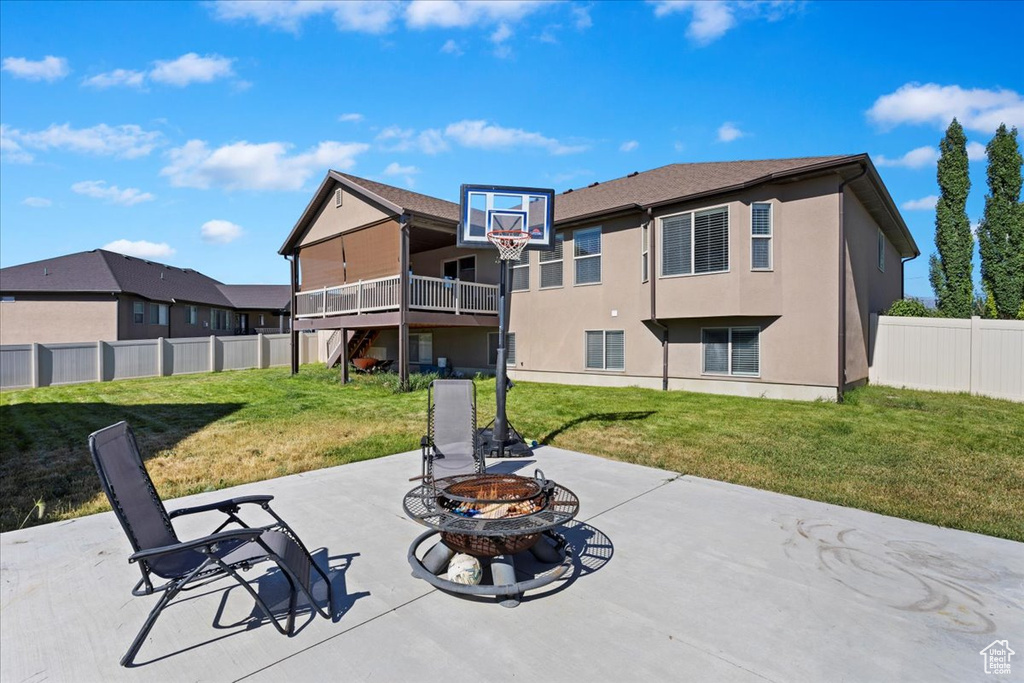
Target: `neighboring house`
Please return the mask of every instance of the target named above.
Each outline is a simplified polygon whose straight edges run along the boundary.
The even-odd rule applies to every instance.
[[[288,285],[226,285],[196,271],[102,250],[93,250],[0,269],[0,344],[51,343],[245,334],[288,331],[290,290]]]
[[[556,251],[527,253],[513,269],[508,374],[514,379],[613,386],[631,385],[771,397],[835,399],[846,387],[867,381],[870,315],[902,297],[903,261],[920,255],[916,244],[867,154],[790,159],[670,165],[555,195]],[[493,370],[496,344],[495,251],[456,249],[457,204],[331,170],[279,252],[292,259],[296,329],[348,330],[348,353],[397,360],[400,371],[437,365],[442,356],[459,371]]]

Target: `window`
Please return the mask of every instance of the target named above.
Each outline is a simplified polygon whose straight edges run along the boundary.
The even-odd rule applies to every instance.
[[[13,296],[5,296],[7,295],[0,297],[0,303],[14,303],[15,301],[15,297]]]
[[[602,231],[601,226],[574,231],[573,235],[574,251],[575,285],[601,283],[601,274]]]
[[[443,262],[442,267],[442,277],[448,279],[457,279],[469,282],[475,282],[476,258],[475,254],[470,256],[464,257]]]
[[[523,291],[529,289],[529,261],[530,251],[524,251],[518,260],[512,263],[511,276],[511,291]]]
[[[497,366],[497,360],[498,333],[488,333],[488,364],[491,366]],[[515,366],[516,362],[515,355],[515,333],[506,333],[506,366]]]
[[[772,270],[772,236],[773,232],[772,207],[771,203],[752,203],[751,208],[751,270]]]
[[[145,303],[137,301],[133,303],[133,323],[138,324],[145,324]]]
[[[259,314],[258,319],[258,326],[260,327],[264,327],[265,325],[265,314]]]
[[[729,253],[728,242],[729,230],[728,207],[681,214],[661,219],[662,233],[661,276],[700,274],[729,271]]]
[[[585,365],[587,369],[606,370],[624,370],[624,331],[586,331]]]
[[[884,234],[880,228],[877,233],[877,261],[878,269],[883,272],[885,271],[885,244],[886,240]]]
[[[759,376],[759,338],[760,328],[723,328],[702,330],[703,373],[739,376]]]
[[[642,282],[647,282],[649,278],[649,232],[650,222],[645,222],[641,227],[641,264]]]
[[[187,317],[187,321],[189,325],[198,325],[198,306],[188,306]]]
[[[554,250],[539,252],[540,284],[540,289],[563,287],[563,245],[564,237],[563,233],[555,233]]]
[[[220,309],[211,309],[211,313],[210,328],[217,330],[224,330],[229,329],[230,320],[230,316],[228,311]]]
[[[151,303],[149,306],[149,324],[154,325],[167,325],[168,315],[168,305]]]
[[[429,365],[433,363],[432,338],[432,333],[409,333],[409,359],[410,363],[424,364]]]

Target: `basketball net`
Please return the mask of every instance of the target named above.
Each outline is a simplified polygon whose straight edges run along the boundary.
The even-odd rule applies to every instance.
[[[486,234],[486,238],[496,247],[499,253],[499,259],[505,261],[518,261],[523,251],[530,239],[530,235],[526,231],[518,230],[491,230]]]

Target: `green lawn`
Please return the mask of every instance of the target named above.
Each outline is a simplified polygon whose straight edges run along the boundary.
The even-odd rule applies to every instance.
[[[527,437],[555,446],[857,508],[1024,541],[1024,405],[976,397],[867,386],[848,393],[845,404],[778,401],[647,390],[576,387],[521,382],[509,395],[509,416]],[[307,365],[297,378],[280,369],[149,379],[5,392],[0,396],[0,523],[5,531],[19,526],[39,498],[46,503],[45,522],[107,509],[85,445],[90,431],[125,418],[135,427],[153,479],[164,497],[168,498],[415,449],[424,430],[426,391],[395,395],[361,377],[348,386],[337,385],[337,373]],[[480,416],[493,415],[493,380],[478,382]],[[411,460],[410,475],[419,467]]]

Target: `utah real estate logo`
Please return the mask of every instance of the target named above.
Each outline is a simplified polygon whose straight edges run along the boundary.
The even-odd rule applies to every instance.
[[[1008,640],[996,640],[980,651],[984,659],[984,672],[987,674],[1011,674],[1011,669],[1010,658],[1016,653],[1009,647]]]

